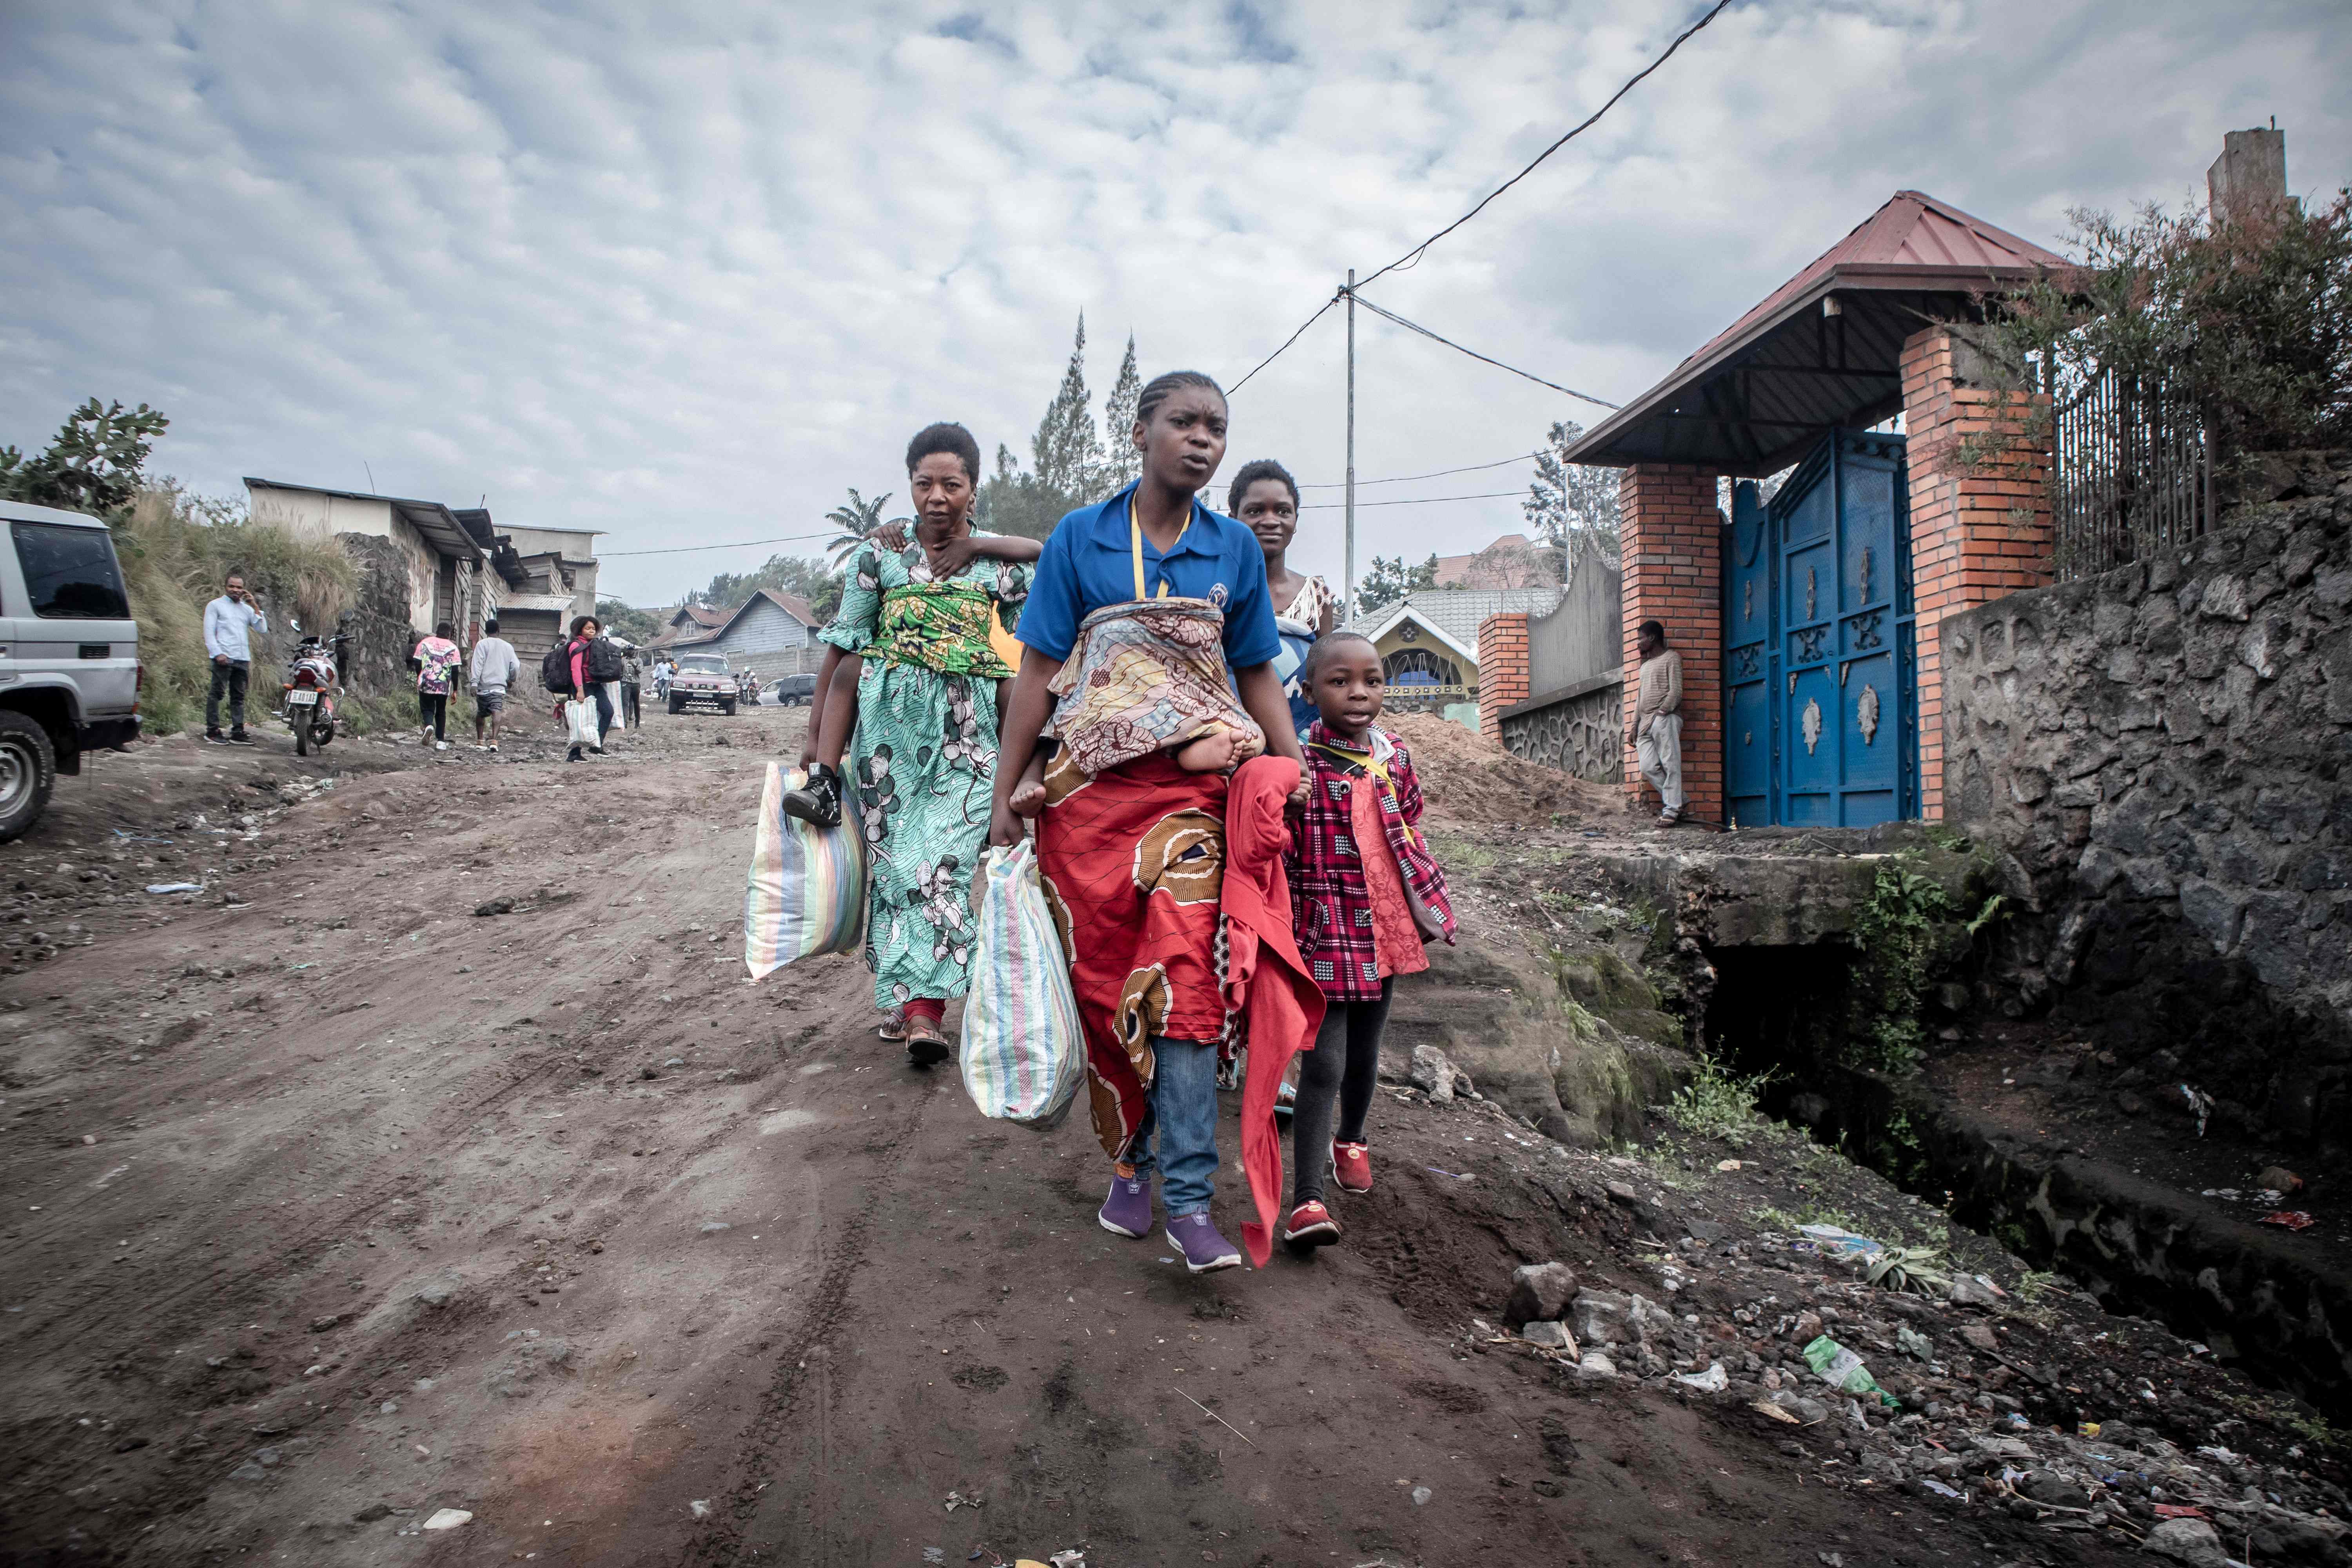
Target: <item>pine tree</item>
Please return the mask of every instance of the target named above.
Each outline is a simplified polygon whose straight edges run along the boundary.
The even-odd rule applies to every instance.
[[[1097,490],[1108,496],[1140,477],[1140,455],[1133,447],[1131,437],[1141,388],[1134,337],[1130,333],[1115,386],[1107,400],[1104,423],[1105,462]]]
[[[1612,562],[1619,555],[1619,494],[1620,469],[1567,463],[1562,455],[1584,433],[1581,426],[1570,420],[1550,426],[1545,448],[1536,455],[1537,474],[1521,509],[1540,541],[1564,561],[1569,546],[1579,538],[1598,547]]]
[[[1085,331],[1083,313],[1079,315],[1072,353],[1060,387],[1033,438],[1032,479],[1038,484],[1064,495],[1085,498],[1101,475],[1104,458],[1102,444],[1092,410],[1084,372]]]

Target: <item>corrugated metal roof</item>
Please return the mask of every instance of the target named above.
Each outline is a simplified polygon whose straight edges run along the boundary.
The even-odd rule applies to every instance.
[[[1566,454],[1570,461],[1614,467],[1638,462],[1692,463],[1733,475],[1767,474],[1784,467],[1832,428],[1875,424],[1900,408],[1899,357],[1902,342],[1930,319],[1965,319],[1978,312],[1978,299],[2068,266],[2063,258],[1918,191],[1899,191],[1871,216],[1686,359],[1666,378],[1588,433]],[[1839,313],[1826,314],[1823,302],[1835,297]]]
[[[1501,590],[1417,589],[1402,600],[1351,617],[1341,629],[1375,639],[1407,613],[1423,625],[1440,632],[1474,658],[1479,626],[1491,615],[1524,610],[1532,616],[1547,615],[1556,608],[1567,591],[1560,584]]]

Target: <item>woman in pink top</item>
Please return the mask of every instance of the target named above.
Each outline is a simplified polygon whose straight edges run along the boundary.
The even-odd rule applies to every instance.
[[[619,654],[602,640],[601,625],[593,616],[583,616],[573,619],[566,651],[571,687],[568,698],[594,701],[598,714],[598,734],[600,742],[612,726],[614,715],[605,680],[618,679]],[[583,748],[575,743],[567,752],[567,762],[582,761]],[[555,704],[555,717],[561,721],[565,718],[562,700]],[[592,748],[600,756],[604,750],[601,743]]]

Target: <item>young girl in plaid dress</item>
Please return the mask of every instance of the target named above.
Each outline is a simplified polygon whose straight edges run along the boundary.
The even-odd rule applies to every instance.
[[[1338,1240],[1341,1229],[1324,1202],[1327,1167],[1344,1191],[1368,1192],[1372,1179],[1363,1125],[1372,1099],[1393,977],[1428,968],[1423,944],[1455,933],[1444,879],[1418,828],[1423,803],[1409,755],[1392,736],[1377,727],[1385,679],[1377,649],[1360,635],[1333,634],[1314,644],[1301,674],[1301,687],[1320,715],[1301,738],[1308,772],[1308,799],[1295,825],[1287,866],[1297,947],[1329,1005],[1314,1048],[1302,1056],[1293,1130],[1294,1205],[1283,1232],[1286,1242],[1316,1247]]]

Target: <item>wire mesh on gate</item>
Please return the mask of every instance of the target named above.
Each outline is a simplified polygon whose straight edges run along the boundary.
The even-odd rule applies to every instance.
[[[2084,379],[2072,394],[2057,399],[2053,507],[2056,535],[2056,574],[2061,582],[2095,575],[2202,535],[2210,522],[2210,468],[2207,443],[2197,414],[2160,377],[2130,375],[2108,367]]]

